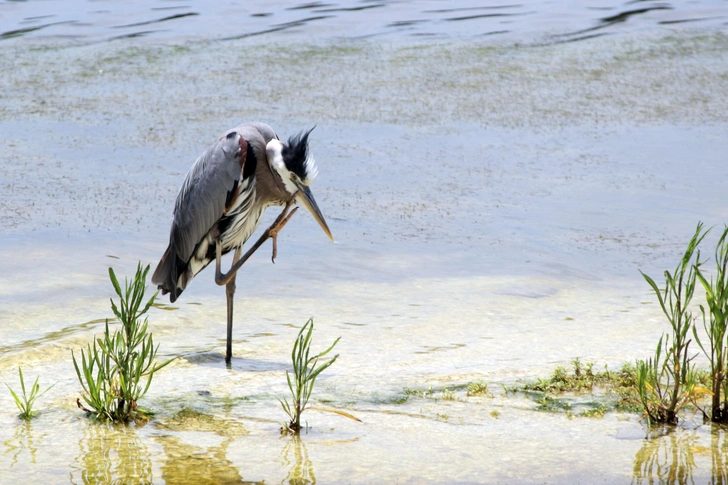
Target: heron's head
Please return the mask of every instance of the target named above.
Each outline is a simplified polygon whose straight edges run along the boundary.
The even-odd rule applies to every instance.
[[[289,197],[296,194],[297,201],[307,208],[311,213],[329,238],[333,241],[333,237],[323,216],[317,205],[309,187],[318,173],[315,159],[309,154],[308,139],[312,129],[289,138],[288,142],[284,143],[275,138],[268,142],[266,148],[268,161],[275,175],[279,177],[282,184]]]

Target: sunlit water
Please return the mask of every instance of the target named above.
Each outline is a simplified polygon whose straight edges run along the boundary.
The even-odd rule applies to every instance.
[[[643,4],[588,5],[564,12],[555,4],[526,4],[491,10],[522,15],[447,21],[482,5],[435,2],[382,2],[364,10],[315,11],[367,5],[246,4],[244,16],[187,2],[189,8],[166,11],[120,2],[59,4],[33,1],[0,3],[2,32],[44,23],[67,22],[2,37],[0,89],[0,379],[17,389],[17,366],[52,389],[36,405],[43,413],[29,424],[19,422],[9,392],[0,393],[1,482],[162,483],[316,482],[321,483],[533,483],[657,481],[706,483],[724,468],[725,432],[691,424],[667,436],[649,435],[637,415],[611,414],[600,420],[537,412],[533,401],[523,396],[502,396],[499,385],[547,374],[576,357],[612,367],[650,355],[666,325],[638,269],[656,277],[673,267],[699,220],[719,226],[726,222],[728,69],[723,2],[643,3],[648,10],[592,32],[611,35],[564,44],[553,36],[600,26],[604,18],[640,8]],[[181,357],[158,375],[144,403],[159,415],[144,427],[116,428],[91,424],[74,405],[80,391],[70,357],[102,331],[112,293],[106,268],[131,276],[138,261],[154,266],[165,249],[174,197],[188,167],[217,134],[249,118],[269,121],[283,138],[317,123],[310,142],[321,171],[312,188],[338,242],[332,245],[307,213],[297,214],[281,235],[275,266],[266,245],[239,274],[233,367],[223,365],[225,296],[206,269],[172,307],[163,298],[150,314],[150,327],[163,355]],[[310,315],[316,318],[315,349],[341,336],[338,361],[317,380],[316,401],[357,415],[364,423],[313,410],[306,416],[312,429],[298,441],[279,436],[290,349],[297,330]],[[456,400],[405,397],[404,389],[428,389],[457,388]],[[460,386],[479,379],[488,382],[496,398],[468,398]],[[329,17],[238,40],[220,40],[323,14]],[[199,13],[142,26],[126,26],[172,15]],[[104,42],[139,29],[156,30],[141,36]],[[388,27],[423,15],[424,22]],[[703,17],[705,22],[664,23]],[[495,28],[509,33],[481,37]],[[705,255],[718,235],[707,238]]]

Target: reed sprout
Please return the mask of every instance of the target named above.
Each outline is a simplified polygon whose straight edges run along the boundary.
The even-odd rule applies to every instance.
[[[694,318],[689,307],[695,291],[700,265],[700,253],[698,246],[707,233],[703,228],[703,224],[699,223],[695,233],[691,239],[683,256],[673,272],[664,271],[665,283],[664,289],[660,289],[652,278],[640,271],[658,299],[660,306],[672,329],[672,333],[665,334],[660,338],[653,358],[637,361],[637,387],[641,402],[649,422],[677,424],[679,410],[707,390],[698,385],[694,366],[691,362],[694,356],[689,356],[689,332],[694,326]]]
[[[51,389],[55,384],[40,392],[39,375],[35,380],[33,384],[30,388],[29,394],[27,393],[23,375],[22,369],[18,366],[19,380],[20,380],[22,395],[17,394],[6,382],[5,384],[8,388],[20,412],[18,416],[20,419],[29,420],[38,413],[32,409],[34,404],[37,399]]]
[[[156,298],[157,292],[142,306],[146,288],[145,284],[149,266],[142,270],[140,263],[132,281],[125,280],[125,286],[123,291],[112,268],[109,268],[109,276],[115,291],[119,298],[119,305],[111,300],[112,310],[121,323],[122,328],[111,333],[107,319],[103,337],[95,339],[93,344],[88,344],[86,351],[80,350],[80,364],[73,353],[73,361],[78,379],[83,388],[83,399],[89,409],[77,401],[78,406],[88,413],[102,419],[124,422],[147,419],[150,413],[137,406],[139,401],[148,391],[155,373],[170,363],[172,358],[160,364],[155,361],[158,346],[154,346],[152,335],[148,331],[148,319],[140,319],[150,308]]]
[[[710,416],[703,410],[704,416],[712,422],[723,422],[728,421],[728,380],[726,375],[727,369],[726,332],[728,321],[728,226],[723,232],[718,242],[714,253],[716,268],[715,278],[711,277],[709,282],[700,269],[696,268],[697,276],[706,293],[707,312],[704,306],[700,304],[703,326],[709,340],[704,345],[700,338],[694,325],[693,329],[693,336],[710,363],[710,369],[712,400],[712,407]]]
[[[288,386],[291,393],[291,401],[278,399],[290,420],[284,429],[295,434],[300,434],[301,426],[301,416],[307,405],[313,390],[315,381],[319,374],[335,362],[338,357],[338,354],[331,358],[323,361],[319,365],[319,360],[331,352],[340,339],[340,337],[335,340],[331,346],[316,355],[310,356],[310,349],[314,325],[312,317],[306,323],[299,332],[294,344],[291,356],[293,365],[293,378],[287,370],[286,374]]]

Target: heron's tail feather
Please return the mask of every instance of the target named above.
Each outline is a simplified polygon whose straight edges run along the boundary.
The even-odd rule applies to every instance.
[[[173,303],[181,294],[185,287],[178,286],[180,267],[183,272],[187,265],[178,258],[173,242],[171,242],[161,259],[152,277],[152,283],[158,285],[158,289],[162,290],[162,295],[170,294],[170,302]]]

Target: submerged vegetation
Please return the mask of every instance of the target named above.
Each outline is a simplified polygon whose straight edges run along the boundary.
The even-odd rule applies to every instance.
[[[51,389],[55,385],[52,385],[41,392],[39,382],[39,375],[35,380],[30,389],[30,393],[27,395],[22,369],[18,367],[19,378],[21,386],[21,395],[18,395],[6,382],[5,384],[8,388],[14,400],[17,407],[20,412],[18,416],[20,419],[29,420],[38,413],[32,409],[34,404],[37,399]]]
[[[565,412],[568,416],[601,417],[608,411],[636,412],[640,410],[639,401],[636,390],[636,368],[632,363],[625,363],[618,371],[611,371],[605,366],[603,370],[596,370],[594,361],[583,363],[578,357],[571,361],[570,369],[561,365],[555,369],[551,376],[514,384],[502,386],[502,393],[493,394],[487,383],[479,379],[463,384],[439,388],[403,388],[403,396],[388,401],[393,404],[403,404],[411,398],[416,398],[434,401],[452,401],[482,404],[488,402],[478,398],[506,398],[510,395],[522,394],[536,403],[536,410],[550,412]],[[494,411],[495,416],[500,415],[499,411]]]
[[[138,401],[148,391],[155,373],[170,363],[172,358],[160,364],[155,361],[158,348],[154,346],[152,334],[147,332],[148,324],[147,317],[141,322],[141,317],[147,312],[154,302],[156,293],[142,307],[146,286],[146,277],[149,270],[149,265],[143,271],[139,263],[133,281],[125,280],[125,287],[123,293],[113,269],[109,268],[109,275],[114,289],[120,300],[118,306],[111,300],[112,310],[121,323],[121,329],[111,333],[107,319],[104,335],[88,345],[86,352],[81,350],[80,366],[73,352],[73,361],[78,379],[84,389],[83,400],[91,409],[87,408],[77,399],[78,407],[96,417],[113,421],[126,422],[147,419],[151,413],[138,406]]]
[[[570,416],[574,416],[573,409],[577,404],[584,409],[576,415],[588,417],[602,417],[604,413],[611,410],[629,412],[639,411],[639,401],[636,389],[636,367],[630,363],[625,363],[618,371],[610,371],[605,365],[602,371],[594,370],[595,362],[582,363],[578,357],[571,361],[571,369],[561,366],[557,367],[549,378],[541,378],[508,388],[507,392],[521,392],[533,398],[538,404],[537,409],[543,411],[566,411]],[[586,402],[578,402],[579,398],[587,394],[592,397]]]
[[[292,349],[293,379],[287,370],[286,376],[289,389],[292,395],[290,404],[287,400],[278,399],[290,420],[282,430],[295,434],[299,434],[301,429],[301,416],[307,405],[313,390],[316,379],[320,373],[334,363],[338,357],[338,354],[333,357],[318,364],[320,358],[325,356],[333,349],[340,339],[340,337],[335,340],[332,345],[325,350],[310,357],[310,349],[314,324],[311,317],[299,332]]]

